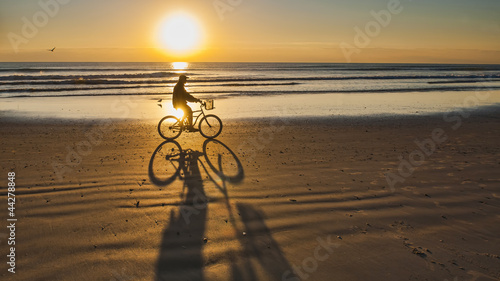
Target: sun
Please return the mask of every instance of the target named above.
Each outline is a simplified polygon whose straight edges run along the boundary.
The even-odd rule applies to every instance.
[[[176,12],[164,18],[164,20],[160,23],[157,34],[159,46],[167,52],[177,55],[188,55],[194,53],[200,46],[202,39],[202,35],[201,28],[197,20],[189,14],[182,12]]]

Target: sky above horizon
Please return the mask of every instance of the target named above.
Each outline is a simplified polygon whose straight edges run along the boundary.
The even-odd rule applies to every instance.
[[[130,0],[19,0],[0,2],[0,61],[144,61],[279,62],[315,62],[444,63],[500,63],[500,1],[496,0],[413,0],[386,0],[187,0],[183,1],[153,0],[138,1]],[[195,46],[188,52],[179,54],[158,43],[162,32],[161,24],[168,16],[180,12],[189,15],[199,27]],[[47,51],[55,46],[54,52]]]

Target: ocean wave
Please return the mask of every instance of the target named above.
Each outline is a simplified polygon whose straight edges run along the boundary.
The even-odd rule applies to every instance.
[[[62,80],[40,81],[24,81],[0,82],[0,86],[14,86],[27,85],[31,86],[38,85],[76,85],[74,84],[83,85],[126,85],[135,84],[140,85],[161,84],[165,86],[168,85],[173,86],[178,81],[166,80],[105,80],[101,79],[89,80]],[[236,83],[216,84],[216,86],[236,86],[240,87],[253,86],[277,86],[298,85],[302,83],[296,82],[278,82],[274,83],[270,82],[271,83]],[[201,84],[197,84],[194,86],[199,87],[213,86],[215,85]]]
[[[136,72],[141,71],[151,71],[151,69],[145,68],[101,68],[95,67],[97,68],[0,68],[0,72],[26,72],[30,73],[41,72],[101,72],[114,71],[119,72],[128,71],[132,71]]]
[[[125,74],[127,73],[119,74],[106,74],[84,75],[22,75],[16,75],[0,76],[0,81],[38,80],[69,80],[77,82],[80,81],[84,82],[88,80],[96,79],[111,78],[126,78],[130,79],[137,78],[154,78],[177,77],[178,74],[171,72],[152,72],[150,73],[143,73]]]
[[[189,71],[224,71],[228,70],[278,71],[340,71],[344,72],[359,71],[371,72],[388,71],[466,71],[470,72],[483,71],[500,71],[500,65],[488,64],[484,65],[476,64],[372,64],[363,63],[357,64],[353,63],[349,64],[343,63],[189,63]],[[25,73],[48,72],[127,72],[168,71],[175,71],[172,64],[168,63],[64,63],[60,64],[56,63],[5,63],[0,66],[0,73],[10,72]]]
[[[227,91],[194,91],[190,94],[197,95],[216,95],[214,97],[250,96],[282,95],[291,94],[311,94],[348,93],[395,93],[399,92],[403,93],[408,92],[422,92],[445,91],[451,92],[456,91],[482,91],[499,90],[500,86],[473,86],[451,87],[442,86],[444,87],[414,88],[397,88],[375,89],[362,89],[340,90],[301,90],[279,91]],[[61,97],[104,96],[170,96],[172,92],[157,92],[135,93],[126,93],[122,92],[118,93],[85,93],[65,94],[69,91],[61,91],[61,94],[36,94],[37,92],[27,95],[5,95],[1,98],[14,98],[37,97]],[[134,88],[140,88],[138,87],[130,87],[129,89]],[[121,89],[126,89],[128,88],[118,88]]]
[[[485,81],[500,78],[500,74],[484,75],[486,74],[476,75],[456,75],[379,75],[375,76],[371,75],[355,76],[326,76],[304,77],[235,77],[194,77],[189,80],[189,84],[196,83],[230,83],[253,82],[301,81],[326,81],[365,80],[439,80],[446,79],[450,80],[467,79],[476,79]],[[126,81],[108,80],[111,79],[119,79],[168,78],[177,77],[178,74],[169,72],[155,72],[151,73],[96,75],[44,75],[30,76],[18,75],[0,76],[1,85],[14,85],[22,83],[32,83],[36,81],[44,81],[38,83],[51,84],[49,83],[59,84],[63,83],[68,84],[107,84],[120,83],[124,84],[135,83],[148,83],[153,84],[170,82],[174,84],[175,80],[152,80]]]
[[[36,87],[14,88],[8,88],[0,89],[0,93],[24,93],[28,92],[32,93],[41,92],[60,92],[65,91],[69,92],[74,91],[84,91],[107,90],[137,89],[142,88],[154,88],[173,87],[175,83],[166,84],[165,85],[163,81],[160,86],[159,83],[147,84],[127,83],[129,81],[122,81],[125,82],[123,85],[134,84],[129,86],[114,86],[122,83],[112,83],[113,86],[100,86],[87,87],[83,84],[73,87],[54,87],[46,88]],[[219,87],[247,87],[256,86],[254,87],[263,86],[289,86],[300,85],[300,83],[292,82],[290,83],[252,83],[244,84],[240,83],[234,84],[219,84],[215,86]],[[203,88],[204,87],[211,87],[215,85],[199,85],[197,87]],[[21,85],[26,85],[33,86],[33,84],[23,84]],[[103,85],[98,83],[94,85]],[[44,84],[37,84],[40,85],[46,85]],[[64,85],[63,83],[58,85]],[[103,84],[106,85],[110,84]]]
[[[33,93],[40,92],[63,92],[80,91],[103,90],[119,90],[126,89],[149,88],[158,88],[163,86],[149,86],[138,85],[134,86],[130,86],[110,87],[83,87],[63,88],[65,87],[57,88],[27,88],[5,89],[0,89],[0,93],[16,93],[35,92]]]
[[[500,74],[493,75],[401,75],[379,76],[327,76],[305,77],[279,77],[263,78],[248,77],[234,78],[220,77],[212,79],[191,79],[190,83],[203,82],[240,82],[285,81],[332,81],[339,80],[337,81],[352,80],[415,80],[438,79],[483,79],[486,81],[500,78]]]

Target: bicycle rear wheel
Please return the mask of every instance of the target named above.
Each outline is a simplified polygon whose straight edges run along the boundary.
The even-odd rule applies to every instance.
[[[214,115],[206,115],[206,116],[202,118],[199,124],[199,128],[200,134],[206,138],[211,139],[212,139],[218,136],[221,132],[223,127],[221,119],[218,116]]]
[[[159,121],[158,127],[158,131],[161,137],[168,140],[172,140],[176,138],[181,134],[182,130],[181,123],[177,117],[173,116],[167,116],[163,118]]]

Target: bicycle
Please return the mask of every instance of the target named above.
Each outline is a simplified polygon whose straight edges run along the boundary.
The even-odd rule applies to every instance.
[[[223,127],[221,119],[217,116],[213,114],[205,114],[204,110],[210,110],[214,109],[213,100],[208,100],[200,103],[200,110],[193,111],[193,120],[194,118],[193,127],[195,127],[198,123],[198,130],[202,136],[208,139],[216,138],[221,132]],[[158,131],[161,137],[167,140],[173,140],[180,136],[181,132],[189,130],[187,116],[184,116],[180,121],[177,117],[170,115],[162,118],[158,125]],[[196,115],[196,117],[194,113],[200,113]]]

